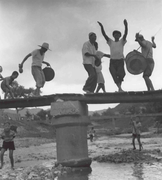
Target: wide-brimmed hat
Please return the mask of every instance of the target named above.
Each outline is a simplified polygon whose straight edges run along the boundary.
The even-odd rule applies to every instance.
[[[49,44],[45,42],[41,45],[37,45],[40,47],[42,47],[46,49],[51,51],[49,48]]]

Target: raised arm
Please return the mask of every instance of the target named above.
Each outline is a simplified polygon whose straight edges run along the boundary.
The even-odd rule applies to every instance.
[[[97,21],[101,28],[102,35],[103,35],[107,42],[108,41],[109,41],[110,38],[106,35],[104,28],[102,24],[103,23],[101,23],[98,21]]]
[[[153,37],[155,36],[151,37],[152,43],[152,47],[155,48],[156,48],[156,45],[154,41],[155,37]]]
[[[123,38],[125,41],[128,33],[128,24],[126,19],[124,19],[125,32],[124,33]]]

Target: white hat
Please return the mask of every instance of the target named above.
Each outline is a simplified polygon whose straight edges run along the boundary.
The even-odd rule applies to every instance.
[[[51,50],[49,48],[49,44],[45,42],[41,45],[37,45],[44,48],[48,50]]]

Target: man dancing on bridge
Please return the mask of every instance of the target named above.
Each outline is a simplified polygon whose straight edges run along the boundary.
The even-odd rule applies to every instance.
[[[45,54],[47,50],[51,50],[49,48],[49,44],[47,43],[43,43],[42,45],[38,45],[42,48],[38,49],[37,49],[28,54],[23,60],[21,64],[19,64],[19,70],[20,72],[24,71],[22,70],[24,62],[31,56],[32,56],[32,67],[31,65],[32,70],[32,74],[36,83],[36,87],[35,94],[36,96],[40,96],[40,88],[42,88],[44,86],[45,82],[45,78],[42,68],[42,63],[47,64],[45,65],[49,66],[51,65],[47,62],[43,61],[44,59]]]
[[[118,91],[121,92],[123,91],[121,86],[122,84],[122,82],[125,76],[124,63],[124,58],[123,51],[125,43],[127,42],[126,39],[128,32],[128,27],[127,20],[124,20],[125,30],[125,32],[122,38],[120,40],[121,34],[121,32],[116,30],[112,32],[114,33],[113,34],[114,40],[113,40],[107,36],[104,30],[104,29],[103,25],[99,22],[97,23],[100,25],[102,34],[106,40],[108,45],[109,45],[110,49],[110,64],[109,69],[114,81],[118,88]]]
[[[142,55],[145,57],[147,65],[145,71],[144,69],[143,77],[145,81],[148,91],[154,91],[154,88],[152,82],[149,77],[150,77],[153,71],[154,67],[153,52],[152,48],[156,48],[156,45],[154,41],[155,37],[153,37],[151,38],[152,42],[149,41],[144,39],[143,35],[142,35],[138,33],[136,33],[136,37],[135,41],[137,41],[141,47]]]

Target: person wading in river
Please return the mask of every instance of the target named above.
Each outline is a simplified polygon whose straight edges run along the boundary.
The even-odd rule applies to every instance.
[[[14,169],[14,164],[13,151],[15,150],[14,139],[16,135],[16,133],[12,130],[10,128],[10,124],[9,122],[5,122],[4,127],[4,131],[2,132],[1,137],[3,140],[3,144],[2,146],[0,158],[1,158],[1,164],[0,168],[1,170],[4,164],[3,159],[5,151],[7,151],[9,148],[9,156],[11,165],[11,169]]]
[[[136,148],[135,145],[135,141],[136,137],[139,145],[139,149],[141,152],[142,147],[143,149],[142,144],[140,139],[141,137],[140,133],[141,135],[141,125],[142,127],[140,120],[139,122],[139,117],[137,117],[133,120],[134,119],[131,119],[132,127],[132,140],[133,150],[137,149]]]

